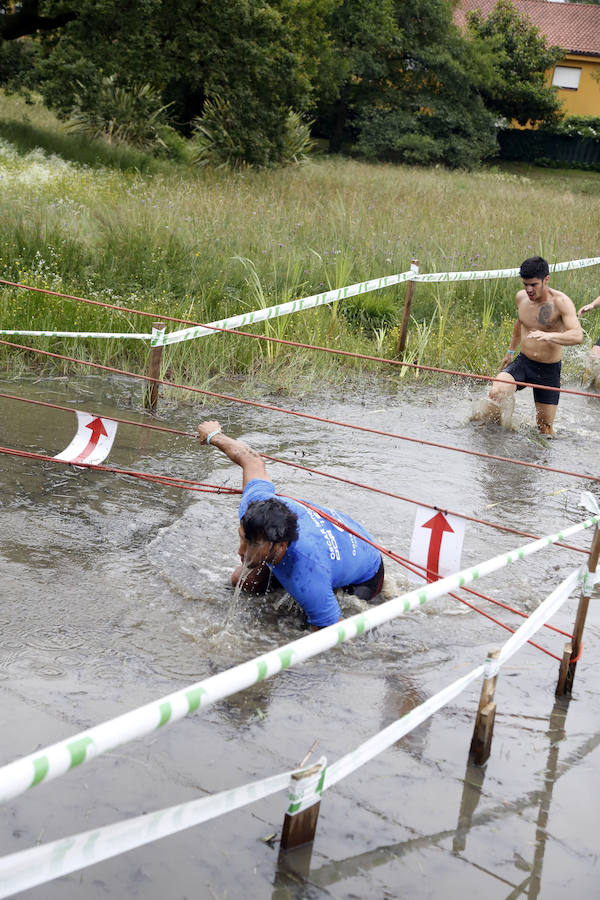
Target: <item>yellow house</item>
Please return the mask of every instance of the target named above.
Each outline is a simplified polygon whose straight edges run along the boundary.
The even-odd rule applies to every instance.
[[[557,88],[566,116],[600,116],[600,5],[563,2],[559,0],[512,0],[513,6],[522,14],[526,15],[546,38],[549,45],[559,45],[564,51],[564,57],[548,73],[548,81]],[[466,27],[466,12],[479,10],[485,18],[490,14],[496,5],[496,0],[458,0],[455,16],[456,23],[462,28]]]

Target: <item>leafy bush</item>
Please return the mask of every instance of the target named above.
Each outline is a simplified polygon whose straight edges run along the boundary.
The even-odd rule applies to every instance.
[[[311,130],[312,122],[305,122],[302,118],[300,114],[293,110],[290,110],[285,123],[281,163],[284,164],[298,164],[305,161],[308,155],[314,147],[315,143],[311,137]]]
[[[164,143],[160,133],[164,123],[164,114],[168,105],[162,105],[160,93],[148,83],[133,85],[129,88],[120,85],[114,75],[103,78],[97,91],[93,92],[86,89],[83,83],[79,83],[79,91],[75,95],[75,104],[70,117],[69,128],[90,138],[104,138],[110,143],[126,143],[141,149],[150,149]]]
[[[569,135],[600,140],[600,117],[596,116],[569,116],[550,129],[552,133]]]
[[[538,157],[533,160],[534,165],[545,168],[568,169],[574,169],[588,171],[600,171],[600,163],[593,162],[589,163],[544,157]]]
[[[341,307],[341,314],[351,325],[369,333],[374,334],[380,330],[390,328],[397,324],[399,316],[398,306],[391,297],[376,297],[372,295],[364,295],[354,299],[345,300]]]
[[[227,168],[236,169],[243,168],[246,164],[246,155],[244,141],[238,132],[236,118],[230,103],[219,97],[206,99],[202,117],[196,118],[193,123],[193,162],[199,166],[210,166],[214,168]]]
[[[158,155],[177,162],[188,164],[193,163],[193,150],[191,142],[174,129],[171,125],[163,124],[157,128],[157,139],[159,146],[157,150]]]
[[[202,117],[196,118],[193,123],[193,160],[196,165],[217,168],[241,169],[249,165],[260,167],[272,164],[285,164],[300,163],[305,159],[313,144],[310,134],[310,124],[304,122],[299,114],[292,110],[288,110],[287,117],[283,120],[278,147],[274,143],[268,148],[266,139],[263,143],[263,151],[259,156],[248,138],[248,131],[240,117],[239,110],[228,100],[216,96],[206,100]]]

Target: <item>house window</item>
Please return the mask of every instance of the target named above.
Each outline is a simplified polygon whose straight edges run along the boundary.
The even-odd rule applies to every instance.
[[[581,72],[581,68],[566,66],[556,66],[553,74],[552,85],[565,89],[572,90],[578,90]]]

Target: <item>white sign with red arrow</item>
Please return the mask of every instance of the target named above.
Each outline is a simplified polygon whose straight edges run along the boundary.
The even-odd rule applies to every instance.
[[[74,438],[65,450],[53,458],[74,463],[84,462],[92,464],[99,464],[106,458],[111,449],[117,429],[117,422],[76,410],[76,414],[78,421],[78,430]]]
[[[410,553],[410,561],[421,567],[422,574],[409,572],[408,576],[411,581],[420,583],[424,581],[431,582],[459,571],[465,526],[465,520],[440,511],[434,512],[429,508],[418,507],[416,514]]]

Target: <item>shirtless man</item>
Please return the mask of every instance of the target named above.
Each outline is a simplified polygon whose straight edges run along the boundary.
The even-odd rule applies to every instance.
[[[501,363],[502,370],[491,388],[485,416],[488,420],[499,421],[501,405],[517,390],[522,390],[523,386],[514,382],[521,381],[554,388],[560,387],[560,376],[562,347],[580,344],[584,337],[574,304],[568,296],[549,287],[549,265],[541,256],[525,259],[519,270],[523,286],[516,296],[518,315],[508,349]],[[548,390],[540,387],[533,389],[537,426],[542,434],[551,435],[555,434],[553,426],[560,395],[558,391]],[[513,360],[516,349],[520,344],[521,353]]]

